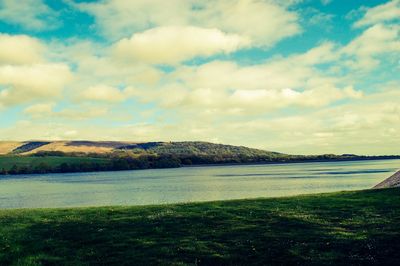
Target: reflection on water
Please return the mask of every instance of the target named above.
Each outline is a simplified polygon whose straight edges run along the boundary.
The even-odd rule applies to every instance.
[[[121,205],[136,205],[214,200],[284,196],[308,193],[363,189],[370,188],[395,172],[400,166],[400,160],[385,160],[379,161],[331,162],[259,165],[194,167],[185,168],[91,173],[58,174],[38,175],[10,176],[0,177],[0,208],[63,207],[84,206]]]

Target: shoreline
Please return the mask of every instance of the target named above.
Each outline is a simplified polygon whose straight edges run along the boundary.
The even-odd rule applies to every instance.
[[[62,174],[85,173],[110,172],[131,171],[144,170],[167,169],[189,168],[202,167],[230,166],[239,166],[262,165],[271,165],[294,164],[308,163],[335,162],[341,162],[364,161],[371,161],[394,160],[400,160],[400,156],[378,156],[374,157],[368,157],[348,158],[326,159],[295,160],[281,161],[271,161],[240,163],[215,163],[193,164],[183,164],[179,166],[175,167],[151,167],[147,168],[127,169],[116,169],[76,171],[63,171],[53,170],[41,173],[39,172],[12,173],[7,173],[5,174],[0,171],[0,178],[7,176],[20,176],[33,175],[56,174]],[[77,159],[81,158],[84,159],[94,159],[91,157],[71,157]],[[49,158],[53,158],[50,155]],[[66,158],[65,156],[60,158]]]
[[[217,200],[192,201],[148,204],[119,205],[93,205],[81,206],[59,207],[37,207],[7,208],[0,208],[0,212],[15,211],[42,211],[71,210],[99,209],[110,208],[167,208],[177,206],[199,205],[214,204],[219,204],[239,202],[260,201],[292,200],[296,198],[324,197],[334,196],[338,194],[352,194],[384,191],[387,190],[400,190],[400,187],[392,187],[378,188],[372,187],[372,188],[356,190],[343,190],[324,192],[308,193],[304,193],[284,196],[244,198],[225,199]]]
[[[323,192],[307,193],[303,193],[283,196],[265,197],[259,197],[237,198],[230,199],[210,200],[203,200],[179,202],[159,203],[142,204],[124,205],[92,205],[57,207],[34,207],[0,208],[0,212],[10,210],[20,211],[41,210],[71,210],[90,209],[113,208],[144,208],[148,207],[150,208],[154,207],[161,208],[174,207],[172,206],[191,205],[212,204],[225,203],[247,201],[270,200],[289,200],[295,198],[327,196],[327,197],[338,194],[345,193],[358,193],[367,192],[373,190],[390,189],[392,188],[368,188],[370,189],[350,190],[343,190]]]
[[[330,162],[335,162],[356,161],[372,161],[393,160],[400,160],[400,156],[396,157],[398,158],[367,158],[345,159],[337,159],[315,160],[301,160],[297,161],[275,162],[263,162],[241,163],[228,163],[206,164],[201,164],[183,165],[177,168],[181,168],[200,167],[219,166],[231,166],[252,165],[260,165],[281,164],[290,164],[305,163],[309,163]]]

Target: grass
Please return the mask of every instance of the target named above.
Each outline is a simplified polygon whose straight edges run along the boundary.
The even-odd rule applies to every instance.
[[[0,210],[0,265],[260,265],[282,264],[291,265],[339,265],[368,265],[372,264],[389,265],[400,264],[400,189],[383,189],[354,192],[345,192],[270,199],[256,199],[156,206],[116,207],[57,209]]]
[[[102,164],[111,162],[109,161],[111,160],[104,158],[76,157],[69,157],[47,156],[43,157],[31,156],[18,156],[12,155],[14,156],[0,156],[0,170],[4,169],[8,171],[15,165],[19,167],[27,167],[34,168],[38,166],[42,163],[44,163],[50,167],[56,167],[64,163],[72,164],[89,163],[97,163]]]

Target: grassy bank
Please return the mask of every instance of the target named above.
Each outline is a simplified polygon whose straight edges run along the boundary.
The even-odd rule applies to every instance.
[[[262,264],[393,264],[400,262],[400,188],[368,191],[334,193],[274,199],[259,199],[159,206],[62,209],[0,210],[0,265],[82,265],[95,265],[104,264],[113,265],[172,264],[176,265],[195,264],[212,265],[219,264],[249,265]]]

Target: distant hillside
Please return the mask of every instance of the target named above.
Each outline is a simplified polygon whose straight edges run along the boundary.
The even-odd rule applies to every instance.
[[[287,156],[280,153],[256,149],[240,146],[236,146],[210,143],[206,142],[149,142],[147,143],[140,143],[119,147],[115,150],[123,151],[127,151],[138,154],[152,154],[160,156],[174,156],[181,159],[185,159],[194,163],[201,163],[204,161],[213,161],[218,162],[222,161],[233,162],[240,162],[244,160],[259,160],[263,158],[267,158],[270,159],[285,156]]]
[[[92,156],[96,155],[101,156],[116,156],[120,157],[126,154],[133,156],[147,155],[164,156],[174,156],[180,158],[202,158],[207,159],[214,158],[214,161],[224,161],[228,158],[234,161],[237,159],[240,161],[244,160],[273,161],[277,160],[281,161],[307,159],[305,160],[314,159],[324,160],[328,159],[377,158],[399,158],[399,156],[360,156],[352,154],[346,154],[340,155],[328,154],[307,156],[301,155],[292,155],[240,146],[227,145],[198,141],[172,142],[132,142],[110,141],[38,141],[10,142],[0,141],[0,155],[61,155],[65,154],[78,156],[83,156],[88,155]]]
[[[14,154],[25,155],[43,152],[85,153],[97,153],[101,154],[117,152],[130,152],[136,154],[148,154],[165,155],[188,156],[246,156],[250,157],[263,156],[277,156],[281,153],[267,151],[239,146],[226,145],[203,142],[147,142],[143,143],[125,142],[101,141],[29,141],[27,142],[0,142],[0,154]]]
[[[193,165],[222,164],[265,163],[276,163],[299,162],[356,160],[387,159],[400,159],[400,156],[361,156],[350,154],[337,155],[329,154],[307,156],[303,155],[292,155],[240,146],[227,145],[196,141],[182,142],[147,142],[143,143],[103,141],[29,141],[25,142],[0,142],[0,174],[8,174],[62,172],[99,171],[144,169],[155,168],[168,168]]]

